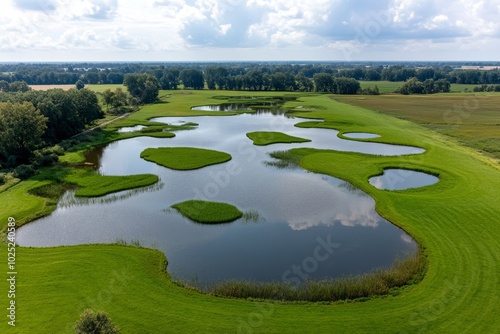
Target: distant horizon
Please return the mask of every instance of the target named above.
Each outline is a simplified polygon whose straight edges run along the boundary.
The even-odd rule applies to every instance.
[[[395,64],[402,63],[439,63],[462,64],[476,63],[479,66],[486,66],[489,64],[494,64],[490,66],[500,66],[500,60],[353,60],[349,61],[343,60],[310,60],[302,59],[300,60],[114,60],[71,60],[49,61],[38,60],[26,61],[0,61],[0,64],[90,64],[99,64],[114,63],[118,64],[137,63],[162,64],[168,63],[185,64],[191,63],[206,64],[213,63],[217,64],[224,63],[345,63],[356,64],[379,63],[391,63]]]

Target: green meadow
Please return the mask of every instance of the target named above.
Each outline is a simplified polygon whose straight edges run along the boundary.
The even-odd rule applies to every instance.
[[[387,157],[323,150],[294,150],[289,153],[302,168],[340,178],[363,190],[375,199],[377,211],[385,218],[406,231],[419,243],[424,262],[421,280],[405,286],[392,288],[384,296],[372,295],[356,300],[329,302],[290,302],[220,297],[195,291],[172,281],[168,273],[168,256],[156,250],[122,245],[88,245],[48,248],[17,247],[16,327],[8,326],[5,316],[0,328],[1,333],[72,333],[74,323],[86,308],[107,312],[124,333],[429,333],[497,333],[500,326],[499,303],[500,277],[500,196],[500,167],[493,158],[464,145],[456,139],[426,126],[371,110],[369,106],[357,106],[335,101],[330,95],[302,94],[297,100],[287,102],[283,108],[296,111],[293,116],[307,118],[301,126],[329,128],[345,132],[368,132],[382,135],[372,141],[422,147],[427,151],[420,155]],[[67,167],[55,173],[48,173],[14,185],[0,192],[0,223],[4,232],[10,215],[20,224],[49,213],[54,207],[55,199],[35,196],[31,190],[64,180]],[[112,126],[139,124],[157,116],[216,115],[221,113],[193,112],[191,106],[217,103],[210,91],[175,91],[161,93],[167,96],[164,102],[146,106]],[[377,189],[368,183],[368,178],[389,167],[415,169],[438,175],[441,180],[435,185],[401,191],[386,191]],[[120,139],[112,130],[107,136],[97,134],[88,146]],[[1,300],[6,313],[8,284],[2,279],[0,291],[4,291]],[[223,92],[229,96],[253,96],[245,92]],[[439,118],[447,111],[436,107],[434,117]],[[1,249],[7,262],[6,244]],[[274,93],[259,93],[258,96],[272,96]]]

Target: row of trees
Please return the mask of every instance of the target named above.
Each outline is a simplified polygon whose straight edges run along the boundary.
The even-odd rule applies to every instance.
[[[449,81],[445,79],[433,80],[435,79],[427,79],[423,82],[416,78],[411,78],[404,83],[396,92],[406,95],[413,94],[426,94],[443,93],[450,92],[451,85]]]
[[[64,91],[59,88],[46,91],[34,91],[0,94],[0,165],[10,167],[31,162],[35,155],[35,151],[40,148],[53,145],[78,133],[94,121],[104,116],[98,101],[96,94],[86,89]]]
[[[0,81],[0,92],[25,92],[31,90],[31,89],[27,83],[23,81],[15,81],[11,83],[8,82],[4,80]]]
[[[321,73],[314,75],[315,90],[318,92],[330,93],[339,94],[356,94],[360,91],[361,87],[359,82],[354,79],[342,77],[338,78],[330,74]]]
[[[473,91],[476,92],[500,92],[500,85],[483,85],[475,87],[474,87]]]
[[[401,63],[397,64],[383,63],[376,63],[354,64],[337,62],[339,63],[307,63],[301,64],[279,63],[224,63],[144,64],[131,63],[85,64],[0,64],[0,79],[11,83],[15,81],[24,81],[30,84],[74,84],[77,80],[81,80],[86,84],[123,84],[126,74],[135,74],[140,73],[152,75],[157,79],[163,89],[175,89],[183,79],[190,79],[201,72],[209,89],[252,89],[251,78],[264,77],[263,90],[291,90],[292,82],[291,77],[295,78],[294,82],[301,82],[296,78],[305,78],[312,79],[315,74],[325,73],[340,77],[345,77],[357,80],[376,81],[382,80],[391,81],[405,81],[414,77],[420,81],[446,79],[451,83],[468,84],[500,84],[500,70],[464,70],[459,68],[457,64],[437,63]],[[187,87],[198,87],[200,80],[187,81]]]

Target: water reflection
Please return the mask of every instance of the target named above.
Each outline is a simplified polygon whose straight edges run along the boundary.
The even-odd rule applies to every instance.
[[[76,206],[81,206],[109,204],[114,202],[121,201],[142,193],[159,191],[164,188],[165,184],[161,181],[153,185],[112,194],[107,195],[100,197],[79,197],[75,196],[76,190],[70,190],[63,194],[59,200],[57,204],[57,209],[70,208]]]
[[[248,105],[246,104],[219,104],[217,105],[208,105],[192,107],[191,110],[200,111],[221,111],[225,112],[234,111],[248,111],[253,109]]]

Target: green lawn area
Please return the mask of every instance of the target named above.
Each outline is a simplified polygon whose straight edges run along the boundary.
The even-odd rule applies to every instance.
[[[277,132],[260,131],[258,132],[253,132],[247,133],[247,137],[252,140],[254,145],[258,145],[263,146],[278,143],[296,143],[309,142],[311,140],[298,137],[291,136],[283,133]]]
[[[219,151],[196,148],[184,147],[163,147],[161,148],[148,148],[141,153],[141,158],[165,167],[177,170],[188,170],[197,169],[212,165],[229,161],[231,159],[231,155]]]
[[[309,119],[309,125],[333,128],[343,132],[371,132],[381,134],[375,141],[423,147],[427,153],[412,156],[386,157],[331,151],[294,151],[301,156],[300,165],[309,170],[341,178],[363,190],[375,199],[377,211],[384,217],[404,229],[418,241],[427,260],[426,273],[421,283],[394,290],[387,296],[370,298],[361,302],[317,303],[288,303],[224,298],[201,294],[172,282],[165,271],[167,262],[165,256],[156,250],[114,245],[88,245],[52,248],[17,248],[16,327],[10,327],[5,320],[0,326],[1,333],[72,333],[72,326],[84,309],[91,308],[107,312],[124,333],[359,333],[498,333],[500,322],[498,307],[500,300],[500,229],[499,164],[491,158],[462,145],[452,138],[412,122],[334,100],[328,95],[304,94],[298,101],[288,102],[285,107],[291,110],[299,106],[312,111],[294,114]],[[22,223],[51,210],[51,201],[26,193],[31,189],[51,182],[43,179],[32,179],[17,184],[0,193],[0,224],[4,228],[10,215]],[[368,184],[368,178],[389,167],[416,169],[439,175],[441,181],[432,186],[402,191],[380,191]],[[198,114],[189,110],[189,106],[203,104],[211,100],[212,92],[172,92],[167,103],[147,106],[130,116],[141,122],[157,116]],[[5,292],[1,299],[3,305],[8,305],[6,280],[2,280],[0,290]],[[436,96],[435,104],[441,98],[448,99],[447,95]],[[6,246],[2,245],[0,249],[6,255]]]
[[[230,204],[217,202],[213,202],[198,200],[190,200],[172,205],[172,208],[176,209],[184,216],[196,222],[204,224],[213,224],[228,223],[233,221],[242,217],[243,213],[236,207]]]

